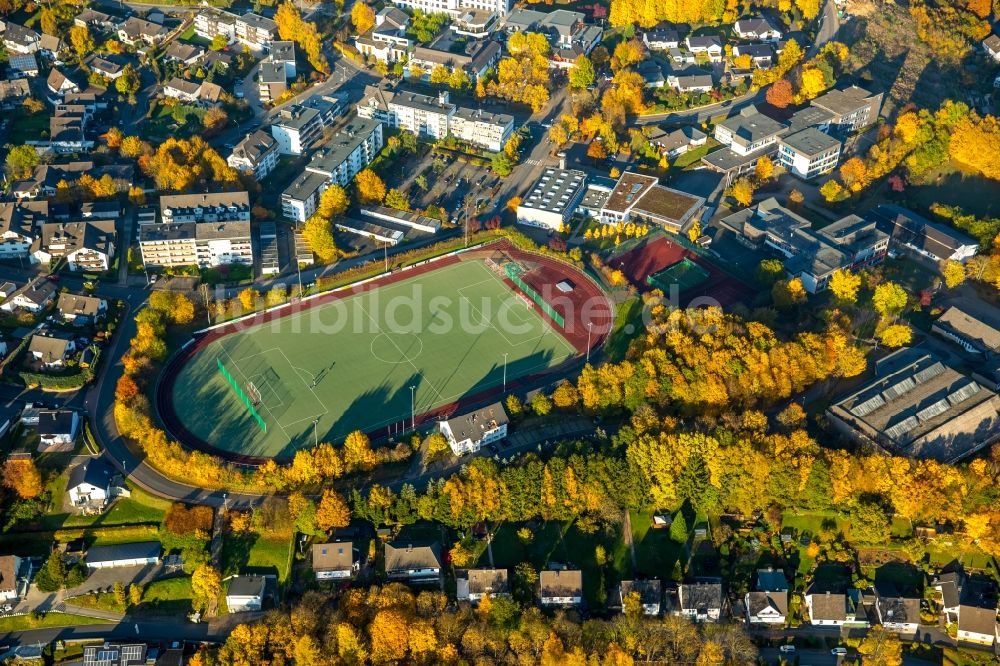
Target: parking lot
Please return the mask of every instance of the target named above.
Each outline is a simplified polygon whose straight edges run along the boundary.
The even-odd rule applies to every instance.
[[[478,166],[460,160],[456,157],[436,156],[430,151],[425,156],[408,161],[402,168],[407,175],[397,187],[402,187],[410,197],[413,209],[423,209],[433,205],[441,206],[447,211],[450,219],[459,218],[466,195],[473,195],[472,203],[474,212],[486,206],[499,190],[501,178],[493,173],[489,166]]]

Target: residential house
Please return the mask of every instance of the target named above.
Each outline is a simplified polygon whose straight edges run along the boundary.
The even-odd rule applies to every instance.
[[[685,44],[689,53],[693,54],[697,58],[700,56],[711,62],[717,63],[721,62],[724,50],[722,39],[715,35],[707,35],[703,36],[688,36],[685,40]]]
[[[656,26],[643,32],[642,39],[647,48],[653,50],[662,50],[677,49],[679,46],[679,32],[672,23],[662,22]]]
[[[416,543],[397,541],[385,544],[384,551],[385,572],[388,578],[394,580],[403,580],[411,582],[431,582],[439,580],[441,575],[441,551],[440,546],[437,542],[427,543]]]
[[[772,44],[766,43],[752,43],[750,44],[738,44],[733,47],[733,58],[749,56],[753,67],[760,69],[768,69],[773,65],[774,55],[774,48]]]
[[[39,414],[39,422],[37,428],[41,446],[47,447],[64,446],[69,446],[75,441],[80,429],[80,417],[78,412],[71,410],[41,410]]]
[[[131,46],[137,46],[143,43],[153,46],[158,44],[170,32],[167,28],[160,24],[133,16],[127,19],[118,29],[119,40]]]
[[[630,222],[643,223],[661,227],[676,234],[686,231],[696,218],[696,214],[704,207],[706,199],[660,185],[657,177],[626,171],[619,178],[599,214],[600,220],[606,224],[616,224],[620,222]]]
[[[73,92],[79,92],[79,86],[56,67],[51,69],[46,81],[47,88],[55,97],[50,99],[55,104],[59,102],[65,94]]]
[[[111,15],[91,8],[86,8],[74,17],[74,25],[103,32],[112,32],[114,25],[114,21]]]
[[[803,287],[810,293],[816,293],[826,288],[833,273],[843,269],[854,270],[880,262],[887,255],[889,236],[875,227],[874,222],[854,215],[849,215],[819,230],[813,230],[811,222],[782,206],[773,197],[721,219],[719,225],[728,228],[741,237],[743,243],[753,247],[768,247],[782,254],[787,275],[802,280]]]
[[[996,34],[991,34],[981,43],[985,54],[991,59],[996,62],[1000,62],[1000,37]]]
[[[659,615],[662,609],[663,590],[661,581],[656,578],[651,580],[623,580],[619,586],[619,603],[624,610],[629,595],[636,594],[644,615],[651,616]]]
[[[451,23],[451,29],[457,35],[477,39],[484,39],[490,36],[496,28],[500,18],[492,12],[476,9],[469,9],[454,18]]]
[[[916,632],[920,624],[920,599],[907,597],[883,595],[875,591],[874,608],[878,622],[887,630],[910,634]]]
[[[771,19],[761,16],[737,20],[732,29],[736,35],[743,39],[748,39],[773,42],[778,42],[781,38],[783,33],[774,23]]]
[[[990,318],[986,312],[974,312],[961,306],[950,306],[932,325],[931,330],[940,336],[950,339],[964,349],[967,353],[989,358],[1000,353],[1000,323]]]
[[[257,181],[263,180],[274,168],[277,164],[279,152],[278,143],[271,135],[261,130],[255,130],[236,145],[226,161],[230,166],[242,172],[251,172]]]
[[[721,583],[697,582],[680,584],[677,591],[678,606],[675,614],[696,622],[719,622],[722,616],[724,601]]]
[[[967,642],[990,646],[996,642],[998,633],[997,620],[997,608],[995,602],[991,605],[986,607],[962,604],[959,610],[957,633],[957,639],[961,642]]]
[[[105,642],[101,645],[92,645],[84,646],[82,666],[145,666],[153,663],[154,654],[147,654],[147,647],[145,643],[126,644]],[[158,659],[154,666],[161,666]]]
[[[85,558],[86,566],[92,570],[115,568],[145,566],[159,564],[162,550],[161,544],[157,541],[145,541],[102,546],[92,546],[87,550]]]
[[[285,92],[288,88],[285,67],[282,63],[267,61],[259,63],[258,70],[258,91],[261,102],[265,104],[269,104],[279,99]]]
[[[262,609],[266,586],[266,577],[257,575],[241,575],[230,578],[226,594],[226,604],[228,611],[232,613],[258,611]]]
[[[695,92],[700,92],[705,93],[711,91],[714,86],[714,77],[712,73],[696,67],[688,67],[680,70],[673,70],[668,73],[666,79],[666,84],[675,90],[686,93]]]
[[[31,93],[28,81],[23,79],[0,80],[0,109],[7,110],[11,110],[21,107],[26,99],[30,97]]]
[[[15,23],[7,22],[5,30],[2,33],[3,44],[9,54],[31,54],[35,53],[39,50],[41,37],[38,33],[31,29]]]
[[[113,469],[102,457],[88,459],[71,470],[67,483],[67,493],[72,506],[81,509],[100,509],[106,506],[111,497],[112,487],[112,481],[115,474]]]
[[[106,314],[107,310],[107,301],[98,297],[74,294],[66,292],[60,294],[57,304],[57,310],[64,321],[78,326],[93,323]]]
[[[819,128],[844,135],[860,130],[875,122],[879,114],[883,98],[883,93],[872,93],[857,86],[849,87],[831,90],[812,100],[811,105],[829,113],[831,117],[826,125]]]
[[[705,145],[707,141],[707,135],[696,127],[688,126],[669,131],[654,126],[647,137],[652,145],[656,147],[661,154],[673,159],[680,155],[685,153],[691,148]]]
[[[447,440],[452,451],[456,455],[461,455],[478,452],[482,447],[503,439],[507,436],[509,420],[503,406],[498,402],[477,410],[440,421],[438,425],[441,433]]]
[[[130,164],[109,164],[98,166],[88,160],[78,160],[67,163],[51,164],[42,164],[35,167],[30,178],[15,182],[11,188],[12,193],[22,206],[29,205],[33,207],[45,205],[44,209],[33,210],[38,217],[38,222],[48,221],[48,206],[43,201],[33,202],[26,200],[35,199],[42,199],[55,196],[59,181],[64,180],[71,182],[78,180],[82,174],[86,173],[99,180],[105,175],[109,175],[121,190],[134,182],[134,166]],[[64,106],[72,106],[72,112],[84,116],[94,111],[84,103],[75,103],[71,105],[60,104],[57,111]]]
[[[123,75],[125,67],[127,63],[124,59],[112,55],[104,56],[99,56],[94,53],[85,58],[85,62],[91,71],[110,81],[115,81]]]
[[[304,103],[288,105],[281,108],[271,126],[272,135],[278,143],[280,155],[300,155],[308,149],[321,138],[324,129],[333,125],[342,112],[342,106],[336,98],[324,96],[313,96]]]
[[[22,55],[11,55],[8,59],[8,75],[13,78],[21,79],[38,77],[40,71],[37,59],[34,54],[26,54]]]
[[[172,40],[164,50],[163,55],[163,60],[167,62],[174,62],[184,66],[192,66],[205,56],[206,51],[202,48],[198,46],[182,42],[178,40]]]
[[[852,597],[846,593],[822,592],[813,593],[808,590],[804,597],[807,611],[812,625],[825,626],[836,626],[840,627],[846,624],[855,622],[857,618],[857,606]]]
[[[658,62],[650,59],[641,61],[635,65],[635,72],[639,74],[643,79],[646,88],[662,88],[665,84],[666,80],[664,76],[663,70]]]
[[[116,221],[112,219],[93,219],[73,222],[49,222],[41,225],[41,240],[39,248],[32,253],[32,259],[43,264],[59,258],[64,259],[70,271],[103,272],[109,270],[116,251]]]
[[[22,287],[0,305],[0,309],[8,312],[12,312],[18,309],[22,309],[32,313],[39,313],[53,302],[57,287],[52,282],[45,280],[35,280]]]
[[[28,353],[35,363],[43,370],[59,369],[63,367],[66,361],[76,349],[72,334],[57,331],[32,334],[28,347]]]
[[[47,202],[0,202],[0,259],[11,259],[28,256],[32,245],[38,237],[39,226],[48,219],[49,207]]]
[[[294,79],[297,74],[295,43],[291,41],[275,41],[271,43],[268,58],[270,62],[282,64],[284,66],[286,79]]]
[[[352,541],[342,542],[312,544],[312,569],[317,580],[326,580],[349,579],[358,571],[360,564],[354,556],[354,550]]]
[[[89,117],[85,107],[81,105],[57,105],[54,114],[50,119],[49,149],[54,152],[62,154],[88,152],[94,148],[95,142],[87,138],[86,127]]]
[[[223,91],[219,85],[206,81],[198,83],[174,77],[163,86],[163,93],[166,97],[170,97],[185,102],[208,106],[217,104]]]
[[[547,607],[557,606],[564,607],[581,606],[583,599],[583,579],[581,570],[564,570],[542,570],[539,575],[539,595],[541,605]]]
[[[546,167],[539,179],[516,207],[516,223],[549,229],[556,231],[569,221],[586,193],[587,175],[582,171],[551,167]]]
[[[376,15],[376,23],[374,27],[362,35],[357,36],[354,41],[355,46],[362,55],[373,58],[382,62],[391,63],[407,60],[408,51],[414,43],[405,32],[410,22],[409,14],[396,7],[384,7]]]
[[[13,602],[20,598],[21,582],[27,578],[21,576],[22,566],[27,565],[28,574],[30,577],[30,560],[21,558],[13,555],[4,555],[0,557],[0,601],[7,602]]]
[[[59,60],[59,54],[67,49],[67,44],[58,36],[43,33],[40,38],[39,43],[39,53],[51,60]]]
[[[476,606],[484,597],[494,598],[501,597],[509,597],[508,571],[504,569],[470,569],[464,572],[458,572],[457,582],[457,600],[462,601],[467,601]]]
[[[325,143],[315,153],[303,172],[281,194],[282,213],[286,218],[302,223],[315,212],[321,195],[332,184],[346,186],[362,170],[374,160],[383,145],[383,133],[382,122],[355,117],[345,124]]]
[[[571,69],[576,59],[581,55],[589,55],[600,42],[603,36],[603,28],[599,25],[587,22],[585,13],[561,9],[549,12],[539,12],[532,10],[518,9],[507,16],[505,26],[508,32],[529,31],[547,35],[551,46],[550,57],[550,67],[562,69]]]
[[[747,592],[744,599],[748,624],[779,625],[784,624],[788,612],[789,602],[789,587],[787,579],[782,571],[770,569],[762,569],[757,571],[757,578],[754,591]]]
[[[960,602],[964,579],[961,570],[941,573],[932,581],[932,587],[941,594],[941,609],[946,623],[957,623],[960,611]]]
[[[977,241],[964,233],[945,225],[933,222],[907,209],[894,205],[881,205],[866,214],[875,220],[879,229],[890,235],[893,251],[901,250],[918,258],[927,259],[939,263],[951,260],[963,262],[976,254],[979,248]]]
[[[877,362],[875,378],[861,385],[847,395],[834,401],[826,410],[826,417],[833,428],[851,440],[876,446],[895,454],[916,458],[930,458],[951,464],[1000,439],[1000,395],[956,370],[947,360],[918,347],[899,350]]]
[[[841,151],[841,142],[813,127],[809,127],[796,133],[781,137],[779,141],[778,160],[789,172],[805,180],[809,180],[830,172],[837,167]]]

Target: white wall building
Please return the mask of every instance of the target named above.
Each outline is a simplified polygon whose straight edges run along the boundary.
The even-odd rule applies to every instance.
[[[842,142],[814,128],[808,128],[780,139],[778,155],[781,165],[798,177],[809,180],[833,170],[838,164]]]
[[[556,230],[568,221],[582,199],[586,190],[586,174],[581,171],[547,167],[539,179],[517,207],[517,223]]]
[[[450,418],[439,423],[439,431],[445,436],[455,456],[478,452],[483,446],[502,439],[507,436],[508,426],[508,418],[502,405],[498,402],[470,413]]]

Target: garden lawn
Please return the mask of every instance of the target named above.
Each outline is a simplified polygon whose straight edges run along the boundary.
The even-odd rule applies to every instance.
[[[187,576],[180,576],[155,581],[147,585],[144,590],[141,603],[131,613],[151,616],[161,616],[180,617],[192,611],[192,602],[191,579]]]
[[[672,574],[676,562],[680,561],[684,556],[684,545],[675,542],[669,537],[670,528],[658,529],[652,529],[652,511],[631,511],[632,537],[636,552],[637,572],[649,577],[668,577]]]
[[[671,166],[680,170],[684,170],[699,163],[704,156],[721,144],[713,138],[709,137],[704,145],[690,149],[676,158]]]
[[[223,576],[251,573],[276,575],[279,584],[283,583],[289,575],[293,538],[267,538],[251,534],[245,536],[227,535],[224,542],[221,558]]]
[[[78,625],[115,624],[102,619],[66,613],[50,612],[37,619],[29,615],[0,617],[0,634],[37,629]]]
[[[161,523],[171,502],[154,496],[134,486],[130,487],[131,497],[118,499],[110,510],[101,515],[84,515],[62,512],[61,499],[65,490],[66,476],[61,474],[58,479],[50,485],[50,490],[59,505],[54,512],[43,516],[39,521],[41,526],[48,529],[54,529],[74,527],[103,527],[133,525],[155,525]]]
[[[113,592],[104,592],[96,594],[85,594],[65,600],[68,606],[75,606],[81,608],[104,611],[119,613],[125,613],[125,608],[119,604]]]

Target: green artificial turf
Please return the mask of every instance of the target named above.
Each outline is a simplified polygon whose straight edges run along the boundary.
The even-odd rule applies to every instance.
[[[247,455],[287,458],[316,441],[339,441],[353,430],[376,431],[410,423],[412,386],[414,391],[412,408],[417,415],[502,383],[507,353],[507,381],[547,369],[573,356],[575,349],[480,260],[452,264],[406,280],[367,291],[228,335],[209,344],[183,367],[173,387],[174,410],[193,434],[219,448]],[[219,359],[243,391],[252,394],[251,381],[261,397],[257,410],[267,427],[264,432],[216,366]]]

